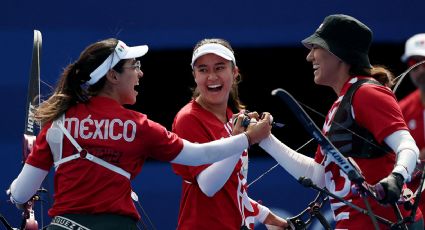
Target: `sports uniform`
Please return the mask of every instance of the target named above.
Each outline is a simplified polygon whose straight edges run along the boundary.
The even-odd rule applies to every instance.
[[[375,67],[370,64],[368,53],[372,40],[372,31],[363,23],[349,15],[339,14],[334,14],[327,16],[313,34],[302,40],[303,45],[310,50],[305,60],[312,63],[313,71],[315,84],[331,87],[338,97],[328,112],[322,131],[340,152],[347,157],[352,157],[361,170],[366,182],[375,186],[378,192],[377,199],[388,206],[381,205],[370,197],[367,198],[373,212],[389,220],[393,223],[397,221],[394,211],[390,204],[394,204],[399,200],[405,182],[409,182],[419,155],[419,150],[408,130],[394,95],[387,86],[391,86],[393,76],[390,71],[382,67]],[[325,187],[332,193],[366,210],[366,206],[360,196],[353,193],[352,188],[352,183],[342,169],[335,164],[334,160],[319,147],[313,159],[298,153],[279,141],[273,135],[261,142],[260,146],[273,156],[291,175],[298,179],[302,176],[310,178],[318,187]],[[332,208],[337,229],[371,229],[376,228],[370,217],[350,207],[344,203],[330,198]],[[414,229],[423,228],[422,213],[416,212],[415,222],[408,227]],[[378,222],[381,229],[390,229],[390,225],[384,225]],[[404,217],[410,214],[401,207],[401,212]]]
[[[177,229],[238,229],[245,224],[252,229],[255,216],[259,213],[257,203],[249,199],[247,192],[248,152],[244,151],[237,162],[232,173],[221,189],[214,196],[209,197],[203,193],[197,182],[197,175],[210,166],[209,164],[195,167],[176,164],[172,164],[174,172],[182,177],[182,191]],[[206,110],[202,107],[194,100],[182,108],[176,116],[173,125],[173,131],[183,138],[192,142],[203,143],[231,136],[232,128],[231,122],[232,112],[229,107],[227,110],[227,117],[229,122],[225,123],[221,122],[214,114]]]
[[[88,104],[79,104],[71,108],[66,112],[64,125],[77,142],[88,152],[131,173],[131,179],[135,177],[141,169],[146,158],[150,157],[164,161],[170,161],[176,157],[183,147],[182,140],[159,124],[148,119],[146,115],[126,109],[114,100],[104,97],[93,97]],[[76,160],[61,164],[57,169],[55,176],[55,201],[49,212],[50,217],[68,213],[113,213],[130,216],[137,220],[140,217],[130,196],[131,190],[130,180],[121,175],[99,165],[84,159],[76,159]],[[26,163],[48,171],[53,164],[52,154],[46,139],[46,134],[50,127],[47,123],[40,132],[33,150]],[[63,158],[75,153],[75,149],[66,137],[64,138],[63,147]]]
[[[357,89],[352,99],[352,106],[353,116],[358,124],[371,132],[378,143],[383,143],[383,139],[395,131],[407,129],[395,99],[392,93],[389,89],[382,86],[368,84],[364,84]],[[362,199],[359,195],[353,194],[351,189],[352,185],[346,174],[342,173],[340,169],[328,156],[326,158],[319,147],[315,157],[315,161],[325,166],[325,176],[326,188],[331,192],[345,199],[362,208],[366,208]],[[361,170],[366,180],[369,184],[375,184],[388,175],[393,169],[395,162],[395,154],[392,152],[379,157],[363,158],[353,158]],[[369,216],[365,215],[334,199],[330,198],[332,208],[337,223],[335,228],[344,229],[348,228],[353,229],[359,228],[372,229],[373,225]],[[332,124],[334,116],[344,95],[352,84],[359,79],[363,79],[366,77],[356,77],[350,79],[344,85],[338,98],[333,104],[326,118],[323,128],[324,134],[327,134]],[[384,207],[374,200],[370,198],[368,200],[374,213],[392,221],[397,220],[394,212],[391,207]],[[402,214],[406,217],[409,213],[401,207]],[[378,226],[382,229],[388,228],[388,226],[382,225]],[[369,99],[374,97],[374,101]]]
[[[143,75],[138,58],[144,55],[148,50],[147,45],[128,47],[125,43],[113,38],[91,44],[81,54],[79,59],[66,67],[52,96],[41,104],[36,113],[37,120],[44,124],[33,149],[20,173],[10,186],[10,200],[20,208],[36,193],[53,164],[55,168],[55,202],[49,212],[53,219],[48,229],[67,229],[74,224],[82,229],[115,229],[120,228],[137,229],[136,222],[140,217],[131,198],[131,187],[130,180],[139,173],[146,158],[151,157],[159,160],[193,166],[216,162],[238,154],[248,147],[250,142],[256,143],[270,133],[270,118],[269,114],[242,133],[231,137],[203,144],[195,144],[179,138],[176,134],[167,131],[165,127],[148,119],[146,115],[127,109],[123,105],[134,104],[138,93],[135,89]]]

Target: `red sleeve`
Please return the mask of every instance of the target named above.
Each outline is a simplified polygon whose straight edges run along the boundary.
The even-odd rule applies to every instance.
[[[369,84],[365,84],[358,89],[354,94],[352,104],[356,120],[358,124],[370,131],[378,142],[382,143],[387,136],[398,130],[406,130],[408,129],[405,123],[401,110],[393,93],[386,87]]]
[[[50,148],[46,139],[46,134],[48,129],[50,128],[51,124],[46,124],[42,129],[36,139],[35,143],[31,152],[26,160],[26,163],[38,168],[48,171],[49,171],[53,164],[53,157]]]
[[[182,139],[178,137],[175,133],[169,131],[163,126],[151,120],[147,120],[141,130],[143,136],[142,140],[147,141],[145,142],[148,147],[147,151],[149,152],[149,157],[162,161],[170,161],[174,159],[181,151],[183,147],[183,143]]]
[[[191,142],[196,143],[205,143],[214,140],[214,138],[209,136],[208,132],[206,127],[200,119],[193,114],[186,113],[184,114],[179,114],[174,121],[172,130],[180,137]],[[183,179],[193,182],[195,181],[197,175],[210,165],[210,164],[203,165],[199,166],[186,166],[178,164],[173,164],[172,166],[175,173],[183,177]]]

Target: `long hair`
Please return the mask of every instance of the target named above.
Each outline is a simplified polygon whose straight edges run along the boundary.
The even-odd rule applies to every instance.
[[[387,68],[383,66],[376,65],[371,68],[359,68],[355,66],[352,66],[350,70],[350,75],[357,75],[370,76],[372,77],[383,85],[388,87],[391,88],[394,84],[394,79],[395,77],[393,73]]]
[[[105,77],[101,78],[97,83],[88,87],[85,87],[87,81],[90,80],[90,73],[94,71],[97,67],[101,65],[114,50],[118,42],[118,40],[114,38],[110,38],[92,44],[85,48],[80,55],[77,61],[66,66],[56,86],[52,95],[46,100],[42,102],[35,112],[35,120],[43,125],[58,118],[70,108],[70,107],[79,103],[87,103],[91,96],[97,95],[104,86],[106,81]],[[113,69],[118,72],[122,72],[123,60],[121,60]]]
[[[243,109],[245,109],[246,106],[242,104],[242,103],[239,98],[238,88],[238,84],[241,82],[242,78],[240,72],[233,82],[228,101],[228,105],[234,113],[236,113]],[[234,53],[234,52],[229,42],[223,39],[217,38],[207,38],[209,39],[204,39],[198,42],[195,46],[193,50],[193,52],[198,48],[203,45],[208,44],[219,44],[224,46]],[[196,87],[193,89],[193,93],[192,98],[194,98],[198,97],[200,93],[198,88]],[[232,68],[236,68],[235,67],[232,61]]]

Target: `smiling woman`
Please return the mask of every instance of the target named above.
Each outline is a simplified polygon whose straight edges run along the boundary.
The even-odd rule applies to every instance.
[[[151,120],[144,114],[124,108],[124,104],[135,104],[137,93],[135,89],[144,73],[140,69],[140,61],[135,60],[147,53],[148,49],[146,45],[130,47],[121,41],[111,38],[89,45],[81,54],[78,60],[66,67],[52,96],[38,107],[34,116],[43,126],[19,176],[13,181],[10,187],[12,202],[21,207],[33,196],[51,167],[55,167],[55,199],[49,214],[53,219],[47,229],[67,229],[71,226],[77,226],[81,229],[137,229],[137,221],[141,218],[132,201],[131,181],[140,171],[146,159],[150,157],[159,160],[188,165],[198,165],[215,162],[240,153],[251,144],[257,143],[271,133],[270,116],[266,116],[254,125],[232,137],[214,142],[202,144],[194,144],[182,139],[158,123]]]
[[[285,220],[277,216],[266,207],[251,199],[247,193],[248,155],[248,151],[244,150],[239,154],[216,163],[194,167],[177,164],[173,164],[173,171],[183,178],[182,186],[183,190],[181,198],[180,209],[177,229],[231,229],[235,230],[244,229],[253,229],[255,221],[274,226],[278,229],[282,229],[288,225]],[[178,112],[173,123],[173,131],[187,140],[200,143],[216,140],[234,135],[238,133],[237,127],[233,127],[235,116],[243,115],[245,106],[239,101],[238,84],[241,78],[233,51],[229,43],[222,39],[204,39],[197,43],[194,49],[191,64],[196,85],[193,94],[193,99]],[[254,117],[259,114],[252,113]],[[239,123],[244,119],[239,119]]]

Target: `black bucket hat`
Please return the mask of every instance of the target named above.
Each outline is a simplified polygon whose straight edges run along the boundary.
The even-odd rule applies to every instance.
[[[359,67],[372,68],[369,59],[368,54],[372,39],[372,31],[364,24],[358,20],[350,16],[342,14],[336,14],[327,16],[317,30],[310,36],[302,40],[303,45],[310,49],[312,48],[312,45],[317,45],[331,52],[345,62],[351,65]]]

